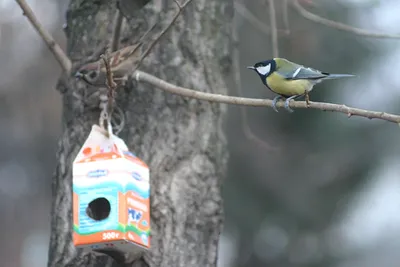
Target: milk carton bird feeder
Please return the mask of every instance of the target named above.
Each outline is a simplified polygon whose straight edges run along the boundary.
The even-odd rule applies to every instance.
[[[150,247],[150,193],[149,168],[145,163],[129,151],[124,141],[115,135],[108,135],[106,130],[94,124],[91,131],[73,163],[73,242],[76,247],[86,250],[117,250],[124,252],[147,251]]]

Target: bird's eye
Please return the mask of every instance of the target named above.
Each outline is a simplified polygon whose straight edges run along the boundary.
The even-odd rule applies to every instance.
[[[99,73],[97,70],[93,70],[83,69],[79,71],[78,71],[75,76],[76,77],[84,81],[89,84],[93,85],[96,81],[98,79]]]
[[[96,71],[90,71],[87,75],[91,80],[92,78],[92,80],[96,78],[98,74],[97,73]]]
[[[83,69],[82,70],[78,70],[77,73],[78,74],[79,73],[81,75],[86,75],[87,74],[87,70]]]

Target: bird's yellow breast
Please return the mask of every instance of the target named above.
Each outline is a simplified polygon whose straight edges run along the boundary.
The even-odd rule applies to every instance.
[[[310,91],[312,89],[313,85],[310,81],[306,80],[287,80],[285,79],[281,76],[275,73],[272,73],[271,75],[267,77],[266,82],[269,88],[274,92],[280,95],[286,96],[289,97],[295,95],[301,95],[305,93],[306,91]]]

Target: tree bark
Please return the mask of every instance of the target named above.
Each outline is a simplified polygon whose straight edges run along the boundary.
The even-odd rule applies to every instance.
[[[48,266],[54,267],[75,266],[216,266],[218,243],[223,221],[223,209],[220,188],[226,172],[227,153],[225,136],[222,129],[226,111],[225,105],[183,98],[163,92],[144,84],[132,82],[117,92],[117,104],[124,112],[126,124],[120,135],[126,142],[131,150],[149,165],[151,178],[151,250],[141,255],[124,255],[115,259],[104,254],[86,253],[76,250],[72,243],[72,162],[89,133],[92,124],[98,124],[99,112],[96,92],[87,87],[83,88],[70,76],[59,83],[58,88],[63,94],[63,133],[60,138],[57,156],[59,161],[53,180],[53,196],[50,249]],[[211,93],[227,94],[227,87],[224,78],[231,69],[231,22],[233,15],[233,0],[194,0],[185,9],[172,28],[154,48],[140,69],[175,84]],[[68,54],[73,62],[75,69],[89,56],[108,42],[111,36],[112,23],[116,10],[116,2],[105,0],[71,0],[68,12],[66,29]],[[143,41],[148,44],[169,22],[177,11],[174,1],[157,1],[153,0],[141,9],[127,15],[128,19],[122,38],[124,45],[136,43],[153,22],[158,21],[155,32]]]

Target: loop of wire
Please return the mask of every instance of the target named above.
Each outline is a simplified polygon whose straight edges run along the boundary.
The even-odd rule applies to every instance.
[[[107,106],[105,105],[103,105],[103,107],[100,113],[99,123],[100,127],[104,129],[108,132],[109,136],[110,136],[113,134],[112,131],[111,121],[111,117],[107,111]],[[105,124],[106,122],[106,126]]]
[[[125,121],[124,114],[122,110],[122,109],[117,106],[115,106],[115,108],[117,112],[112,114],[117,115],[113,117],[116,117],[117,121],[119,120],[119,124],[115,124],[114,127],[115,136],[116,135],[118,135],[123,129],[125,125]]]
[[[107,131],[109,137],[113,136],[113,131],[114,131],[117,136],[123,129],[125,125],[124,113],[118,106],[114,105],[115,95],[115,91],[118,85],[115,83],[113,75],[110,64],[110,53],[109,48],[107,48],[105,54],[101,55],[99,64],[103,63],[105,68],[106,74],[106,81],[104,85],[106,86],[107,92],[100,93],[99,99],[100,101],[99,107],[101,111],[99,118],[99,126]],[[88,81],[82,73],[79,77],[89,85],[96,86]],[[112,116],[113,114],[117,122],[113,130],[112,122]],[[114,114],[114,108],[118,112]],[[118,55],[114,55],[115,58]]]
[[[100,115],[99,121],[99,125],[108,132],[110,136],[114,133],[116,135],[118,135],[123,129],[125,125],[124,113],[123,113],[122,109],[115,105],[113,105],[114,110],[110,110],[111,108],[109,104],[108,98],[110,98],[105,94],[101,94],[100,97],[100,104],[99,106],[101,110]],[[114,121],[114,125],[113,126],[112,121]]]

